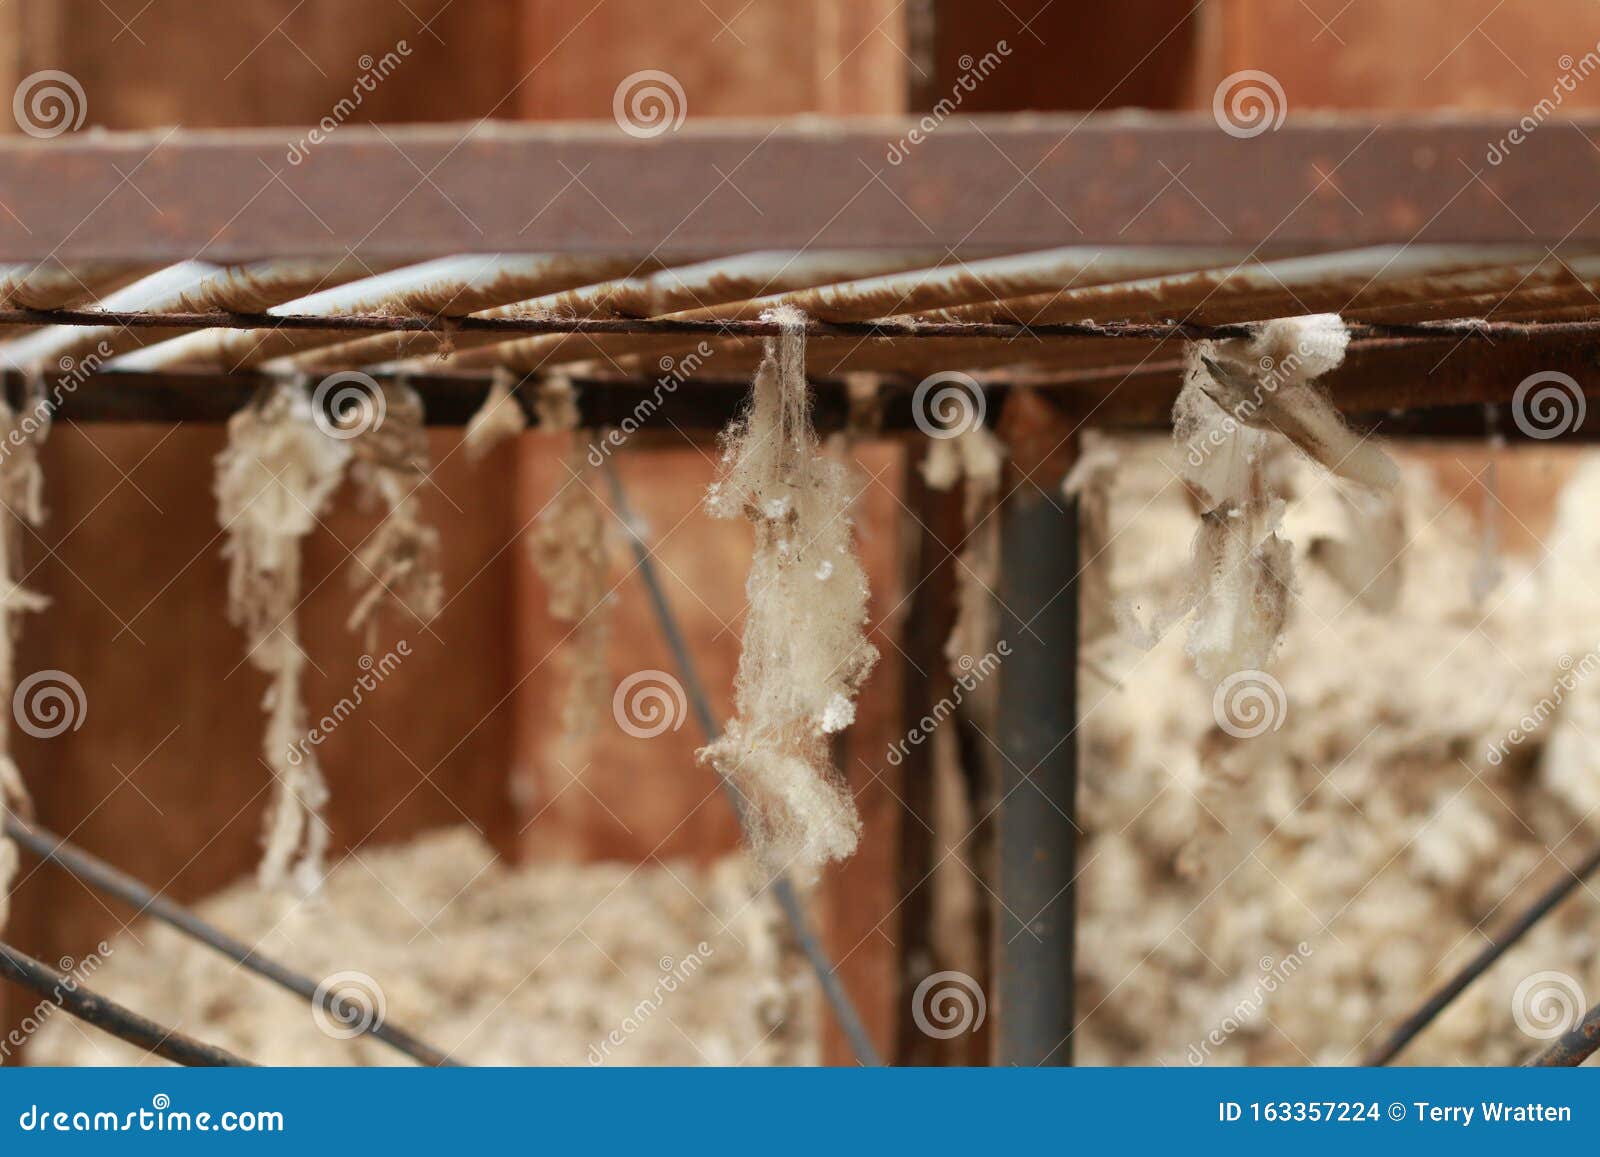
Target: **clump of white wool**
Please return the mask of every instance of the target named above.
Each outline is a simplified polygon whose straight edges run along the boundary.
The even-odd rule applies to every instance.
[[[38,526],[44,519],[42,499],[43,478],[36,449],[44,428],[27,430],[9,404],[0,397],[0,699],[9,704],[16,684],[14,645],[20,629],[20,612],[43,610],[49,600],[21,585],[21,534],[23,522]],[[9,718],[0,727],[0,815],[8,811],[25,818],[31,817],[32,801],[10,752]],[[13,842],[0,835],[0,932],[4,931],[9,914],[11,888],[19,863],[19,853]]]
[[[1174,443],[1183,453],[1180,470],[1201,508],[1188,581],[1179,601],[1156,616],[1146,641],[1194,612],[1187,648],[1201,675],[1212,680],[1267,665],[1283,633],[1293,584],[1292,552],[1279,531],[1285,510],[1268,474],[1273,449],[1283,439],[1331,474],[1369,495],[1392,491],[1399,477],[1394,464],[1379,447],[1350,430],[1315,380],[1342,363],[1350,336],[1338,315],[1324,314],[1271,321],[1253,338],[1197,343],[1190,347],[1183,386],[1173,411]],[[1334,561],[1363,590],[1370,587],[1392,560],[1373,561],[1334,550]]]
[[[700,753],[745,796],[756,853],[768,868],[790,868],[803,880],[814,876],[823,863],[851,855],[859,838],[860,822],[851,797],[831,763],[828,737],[854,721],[856,694],[879,655],[865,637],[868,591],[865,574],[854,549],[847,468],[820,455],[810,420],[805,368],[804,315],[782,308],[767,315],[782,324],[781,336],[767,341],[747,412],[725,432],[721,474],[706,495],[706,511],[716,518],[746,517],[755,527],[755,546],[746,588],[748,603],[736,689],[736,715],[723,736]]]
[[[267,716],[262,755],[276,782],[265,834],[265,854],[258,874],[264,887],[280,887],[290,879],[303,891],[313,891],[320,881],[328,832],[319,815],[328,794],[314,751],[300,751],[307,724],[300,686],[306,655],[299,645],[296,612],[301,587],[302,545],[338,486],[351,453],[350,443],[331,436],[315,420],[310,399],[302,384],[281,382],[268,386],[228,423],[229,443],[216,459],[215,489],[219,521],[226,535],[222,556],[229,562],[228,611],[230,620],[244,629],[250,643],[247,658],[271,680],[262,703]]]
[[[382,406],[375,411],[359,411],[352,421],[362,423],[369,414],[378,417],[351,440],[352,456],[350,476],[364,505],[379,506],[384,512],[379,525],[355,552],[348,573],[358,599],[346,623],[352,630],[365,629],[368,649],[375,648],[379,610],[387,604],[424,627],[442,611],[445,590],[439,567],[440,538],[437,530],[424,521],[419,491],[428,476],[428,449],[422,400],[410,386],[382,384]]]

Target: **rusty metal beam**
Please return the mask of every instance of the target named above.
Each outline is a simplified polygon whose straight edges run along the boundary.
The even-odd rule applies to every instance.
[[[0,144],[0,260],[66,259],[240,261],[275,255],[329,256],[356,250],[409,260],[443,253],[556,251],[660,256],[773,248],[957,247],[971,254],[1068,245],[1226,244],[1241,248],[1429,242],[1600,243],[1600,217],[1591,212],[1600,156],[1589,138],[1600,130],[1593,118],[1544,127],[1491,166],[1488,152],[1514,129],[1509,118],[1302,116],[1247,140],[1226,133],[1210,115],[1111,114],[951,118],[906,148],[918,124],[910,119],[764,122],[691,121],[652,140],[635,140],[611,122],[557,126],[480,124],[374,129],[349,124],[294,165],[286,156],[296,130],[98,134]]]

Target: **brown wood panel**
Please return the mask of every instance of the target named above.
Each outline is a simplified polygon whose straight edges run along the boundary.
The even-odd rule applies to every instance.
[[[1112,109],[1122,107],[1173,108],[1183,104],[1190,86],[1199,20],[1193,0],[1120,0],[1116,3],[1074,3],[1069,0],[937,0],[935,43],[938,79],[924,97],[931,106],[943,98],[958,102],[961,112],[987,111]],[[993,52],[992,69],[980,63]]]
[[[1526,112],[1546,97],[1558,102],[1563,111],[1600,106],[1600,87],[1591,58],[1583,80],[1576,71],[1585,55],[1600,51],[1600,10],[1586,0],[1410,0],[1402,4],[1376,0],[1306,0],[1296,4],[1273,0],[1221,0],[1206,8],[1208,53],[1195,96],[1198,107],[1208,107],[1217,82],[1237,70],[1252,68],[1270,72],[1283,86],[1291,115],[1296,108],[1389,109],[1453,108]],[[1560,83],[1564,74],[1573,80],[1570,92]]]

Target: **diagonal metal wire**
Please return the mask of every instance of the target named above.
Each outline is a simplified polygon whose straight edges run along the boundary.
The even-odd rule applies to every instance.
[[[341,1001],[337,994],[216,928],[188,909],[150,890],[143,883],[51,832],[25,822],[10,813],[4,813],[4,833],[37,856],[69,872],[90,887],[134,906],[142,914],[146,912],[240,965],[323,1008],[343,1023],[362,1024],[367,1018],[341,1017]],[[427,1066],[458,1066],[445,1053],[381,1018],[363,1031]]]
[[[1446,1009],[1471,983],[1485,972],[1508,950],[1521,939],[1538,923],[1600,868],[1600,848],[1595,848],[1585,861],[1538,897],[1511,925],[1495,938],[1417,1010],[1401,1024],[1384,1044],[1369,1055],[1365,1063],[1370,1066],[1386,1065]],[[1600,1029],[1600,1016],[1591,1013],[1590,1017]]]
[[[609,458],[602,467],[616,510],[625,527],[641,578],[647,589],[657,622],[674,660],[696,719],[708,743],[716,740],[721,734],[690,650],[668,600],[648,548],[639,530],[620,478]],[[786,873],[779,873],[771,883],[773,893],[799,947],[813,969],[824,996],[860,1065],[880,1066],[884,1064],[840,980],[834,964],[809,923],[793,883]],[[727,777],[718,772],[719,783],[748,839],[749,830],[746,801]]]
[[[70,1014],[116,1037],[180,1065],[195,1067],[254,1067],[251,1063],[217,1047],[205,1044],[171,1028],[167,1028],[82,987],[74,977],[63,974],[0,941],[0,978],[11,980],[29,989]]]

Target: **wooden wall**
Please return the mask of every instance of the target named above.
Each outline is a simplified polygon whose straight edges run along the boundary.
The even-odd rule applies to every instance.
[[[639,69],[666,69],[684,86],[689,116],[887,113],[947,96],[964,66],[1005,38],[1013,54],[964,104],[966,110],[1208,107],[1218,80],[1244,67],[1269,70],[1284,84],[1291,107],[1527,107],[1551,90],[1563,52],[1582,57],[1600,38],[1590,0],[1303,0],[1127,0],[1117,6],[1042,0],[721,0],[665,5],[655,0],[262,0],[232,5],[196,0],[13,0],[0,4],[0,92],[35,69],[64,68],[85,87],[90,123],[116,128],[311,123],[349,93],[364,54],[378,56],[406,40],[406,63],[364,100],[358,119],[608,118],[617,83]],[[45,451],[51,521],[29,544],[30,582],[55,601],[23,634],[22,671],[59,667],[82,682],[90,705],[83,728],[51,741],[18,740],[18,752],[46,822],[182,898],[199,896],[251,870],[268,776],[258,759],[260,677],[238,664],[244,644],[223,619],[223,573],[209,483],[216,428],[62,427]],[[533,436],[474,471],[461,460],[453,433],[432,441],[439,467],[429,509],[446,529],[451,606],[430,632],[403,630],[416,652],[356,723],[339,731],[323,749],[335,800],[328,813],[340,846],[467,820],[487,830],[507,852],[538,857],[653,859],[713,855],[735,845],[736,832],[706,773],[693,763],[693,726],[648,742],[605,731],[588,750],[581,784],[557,762],[560,631],[542,613],[542,590],[516,540],[550,496],[560,464]],[[862,451],[869,484],[858,509],[885,656],[844,759],[868,824],[862,854],[830,876],[819,901],[829,941],[880,1045],[891,1045],[899,1019],[902,894],[895,877],[907,794],[875,757],[900,731],[898,627],[906,585],[899,563],[916,530],[900,501],[903,460],[889,447]],[[678,441],[624,459],[624,475],[658,544],[668,588],[723,713],[736,660],[748,539],[742,527],[711,525],[696,509],[712,467],[707,446]],[[371,523],[344,503],[309,545],[305,631],[320,671],[306,689],[313,710],[348,691],[362,647],[343,631],[343,559]],[[10,938],[43,958],[81,951],[126,916],[56,872],[34,871],[22,885]],[[670,666],[618,543],[611,675]],[[1600,96],[1581,86],[1568,107],[1592,107]]]

